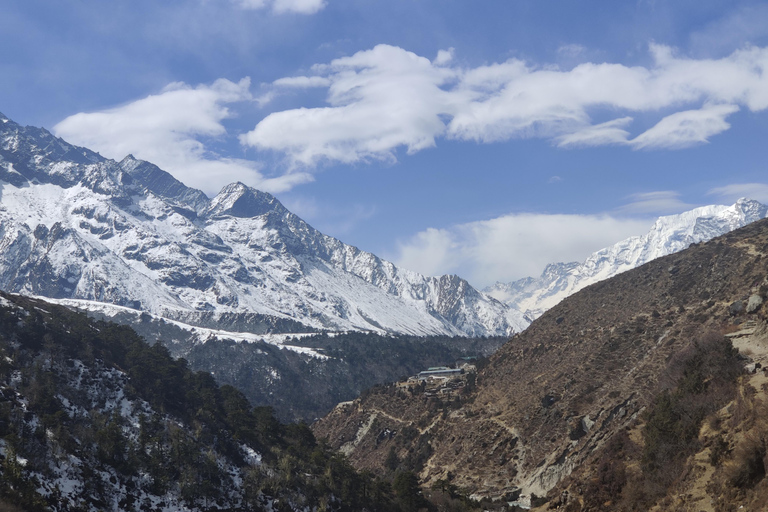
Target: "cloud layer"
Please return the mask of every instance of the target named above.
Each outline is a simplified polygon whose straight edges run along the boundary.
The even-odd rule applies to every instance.
[[[221,138],[227,134],[221,121],[233,115],[225,105],[251,100],[250,80],[246,78],[236,83],[223,79],[218,80],[211,85],[190,86],[182,83],[172,83],[161,92],[117,108],[95,113],[81,113],[68,117],[54,127],[54,133],[72,143],[90,148],[118,161],[129,154],[154,163],[188,185],[202,190],[210,195],[217,193],[225,184],[241,181],[264,190],[279,192],[311,179],[309,174],[296,173],[268,179],[260,171],[258,164],[249,160],[225,157],[210,152],[201,140]]]
[[[213,194],[223,185],[238,180],[272,192],[280,192],[311,180],[314,166],[324,163],[354,164],[377,160],[395,162],[399,150],[412,154],[437,145],[440,138],[484,143],[533,137],[549,139],[557,147],[572,148],[613,145],[638,150],[678,149],[703,144],[730,127],[727,118],[740,110],[761,111],[768,108],[768,48],[747,47],[721,59],[692,59],[676,57],[669,47],[652,45],[653,67],[585,63],[568,70],[533,65],[517,59],[468,69],[455,63],[454,49],[442,50],[431,60],[395,46],[382,45],[313,67],[310,75],[280,78],[265,86],[260,97],[253,98],[248,78],[235,83],[225,79],[197,87],[175,82],[159,93],[110,110],[73,115],[54,127],[56,134],[118,160],[129,153],[155,163],[188,184]],[[265,176],[259,162],[212,153],[211,143],[228,137],[223,121],[246,102],[267,107],[276,96],[308,90],[326,90],[326,107],[288,109],[267,114],[252,130],[239,136],[241,144],[284,157],[288,166],[278,166],[273,177]],[[658,117],[656,124],[633,130],[635,115],[642,114],[644,119]],[[292,0],[293,5],[320,5],[314,0]],[[613,118],[596,123],[592,118],[609,114]],[[250,6],[268,5],[258,0],[248,0]]]
[[[401,147],[410,153],[434,146],[440,137],[484,143],[529,137],[548,138],[561,147],[622,145],[635,149],[679,149],[708,142],[710,138],[730,128],[725,118],[743,108],[758,112],[768,107],[768,49],[754,47],[739,50],[721,59],[690,59],[675,56],[671,48],[652,44],[653,67],[603,63],[583,63],[569,70],[531,65],[518,59],[469,69],[453,64],[453,50],[440,52],[433,61],[398,47],[381,45],[313,68],[313,75],[284,78],[273,82],[273,92],[304,87],[327,87],[327,107],[299,108],[271,113],[240,139],[244,144],[285,154],[293,165],[312,166],[322,162],[352,163],[374,159],[392,160]],[[659,123],[633,136],[630,130],[634,113],[659,112]],[[615,119],[594,124],[592,114],[616,113]]]
[[[463,224],[444,229],[428,229],[399,244],[398,253],[394,259],[398,265],[429,275],[457,274],[469,280],[474,286],[482,288],[497,281],[510,282],[523,277],[539,275],[546,263],[558,262],[581,261],[593,252],[630,236],[644,233],[651,225],[653,220],[622,219],[606,215],[526,214],[505,215],[494,219]]]

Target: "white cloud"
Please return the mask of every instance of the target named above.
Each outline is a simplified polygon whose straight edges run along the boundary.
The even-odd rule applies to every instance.
[[[244,9],[248,9],[257,10],[266,8],[268,4],[267,0],[237,0],[237,3]]]
[[[436,57],[433,62],[435,65],[440,66],[446,65],[453,60],[455,49],[451,47],[447,50],[439,50]]]
[[[223,158],[210,152],[201,140],[224,137],[227,132],[221,121],[233,115],[225,105],[251,100],[250,80],[246,78],[236,83],[221,78],[211,85],[190,86],[182,83],[169,84],[162,92],[113,109],[91,113],[79,113],[64,119],[53,128],[55,133],[70,142],[93,149],[110,158],[119,160],[129,154],[156,164],[190,186],[199,188],[209,194],[215,194],[225,185],[234,181],[240,181],[273,192],[285,191],[295,185],[312,179],[310,174],[298,173],[269,178],[262,175],[258,164],[245,159]]]
[[[238,0],[238,4],[245,9],[258,10],[267,8],[271,6],[273,12],[277,14],[289,13],[308,14],[314,14],[323,9],[326,4],[325,0]]]
[[[350,163],[370,159],[393,160],[395,148],[404,146],[412,153],[435,145],[435,137],[444,131],[444,124],[440,117],[448,94],[440,88],[451,76],[451,72],[435,66],[427,59],[391,46],[378,45],[374,49],[332,61],[330,65],[317,69],[325,69],[329,75],[328,108],[303,108],[274,113],[267,116],[250,132],[241,138],[243,143],[262,149],[270,149],[285,152],[296,164],[313,165],[324,160]]]
[[[270,114],[242,139],[243,143],[264,150],[283,152],[294,165],[314,165],[323,161],[351,163],[373,159],[393,159],[398,148],[406,148],[410,153],[434,146],[439,137],[481,142],[491,142],[524,137],[549,138],[562,147],[620,144],[635,148],[658,149],[677,149],[703,143],[729,127],[725,117],[743,107],[755,112],[768,108],[768,48],[747,47],[721,59],[693,59],[677,57],[669,46],[651,45],[655,65],[648,67],[585,63],[568,70],[534,65],[515,59],[470,69],[454,64],[452,49],[441,51],[433,62],[396,46],[380,45],[373,49],[312,67],[315,75],[276,80],[274,88],[318,86],[328,88],[327,107],[299,108]],[[633,138],[629,130],[632,112],[660,113],[659,124]],[[616,112],[616,118],[599,124],[592,124],[591,112]]]
[[[695,205],[689,204],[684,202],[679,199],[680,193],[673,191],[656,191],[652,192],[632,194],[629,198],[631,202],[619,208],[618,211],[627,214],[648,214],[661,215],[677,213],[695,208]]]
[[[768,204],[768,184],[762,183],[741,183],[739,184],[732,184],[714,188],[708,191],[707,195],[712,195],[720,197],[727,202],[731,202],[744,197]]]
[[[292,12],[304,14],[313,14],[323,9],[326,4],[324,0],[275,0],[273,6],[273,10],[277,13]]]
[[[395,260],[401,266],[429,275],[456,273],[466,278],[475,286],[481,288],[498,281],[507,282],[528,276],[538,276],[547,263],[566,261],[581,261],[593,252],[630,236],[643,233],[651,226],[652,220],[621,219],[605,215],[511,214],[494,219],[463,224],[444,229],[428,229],[399,244],[399,252]]]
[[[465,248],[461,246],[462,241],[451,231],[432,228],[418,233],[406,242],[398,245],[399,254],[396,261],[399,266],[419,272],[425,275],[441,275],[456,272],[464,263],[465,256],[461,254]]]
[[[631,141],[633,147],[639,149],[655,149],[659,148],[674,149],[680,149],[708,142],[709,137],[727,130],[731,126],[725,121],[725,117],[740,110],[737,105],[710,105],[701,109],[678,112],[665,117],[654,126]]]

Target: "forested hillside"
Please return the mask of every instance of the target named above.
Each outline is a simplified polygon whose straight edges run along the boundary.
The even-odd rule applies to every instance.
[[[230,386],[219,387],[210,374],[190,371],[185,360],[173,360],[162,345],[149,346],[128,327],[89,320],[86,316],[41,301],[3,294],[0,300],[0,506],[30,510],[295,510],[308,508],[322,510],[399,510],[418,497],[418,489],[355,472],[342,456],[317,443],[306,424],[280,424],[269,407],[252,407],[242,393]]]

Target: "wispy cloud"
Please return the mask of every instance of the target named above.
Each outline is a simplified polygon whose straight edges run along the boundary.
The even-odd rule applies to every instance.
[[[725,121],[725,117],[738,111],[739,106],[728,104],[721,105],[708,105],[701,109],[678,112],[665,117],[653,127],[629,142],[635,149],[680,149],[708,142],[709,138],[730,128],[730,124]]]
[[[323,9],[326,5],[325,0],[236,0],[237,5],[245,9],[251,9],[256,10],[270,8],[276,14],[288,13],[309,14],[314,14]]]
[[[316,228],[325,233],[332,233],[337,237],[347,235],[371,218],[375,216],[377,209],[374,204],[357,203],[346,205],[324,201],[319,201],[318,198],[292,193],[280,199],[289,210],[310,223]]]
[[[563,45],[558,48],[557,53],[563,57],[572,58],[578,57],[578,56],[583,54],[587,49],[582,45],[573,43],[571,44]]]
[[[212,84],[193,87],[183,83],[170,84],[161,92],[117,108],[91,113],[80,113],[66,118],[54,127],[54,132],[70,142],[96,150],[108,157],[120,160],[128,154],[152,162],[191,186],[201,189],[210,195],[218,192],[224,185],[236,181],[242,181],[265,190],[280,192],[312,179],[310,174],[297,173],[273,177],[263,175],[259,164],[249,160],[223,157],[211,152],[201,140],[213,140],[226,136],[226,130],[222,122],[233,115],[227,106],[251,100],[250,80],[246,78],[236,83],[221,78]]]
[[[400,243],[394,260],[401,266],[429,275],[456,273],[466,278],[474,285],[482,288],[497,281],[508,282],[522,277],[539,275],[547,263],[562,261],[581,261],[593,252],[630,236],[641,234],[649,228],[653,221],[614,217],[607,215],[511,214],[493,219],[457,225],[442,229],[430,228],[418,233],[409,239]]]
[[[639,193],[629,196],[630,202],[617,209],[617,212],[625,214],[646,214],[661,215],[677,213],[694,208],[696,205],[689,204],[682,201],[678,192],[672,191],[656,191],[645,193]]]
[[[624,117],[599,124],[588,126],[572,133],[561,136],[556,139],[558,146],[568,148],[609,145],[624,144],[628,143],[629,132],[623,128],[631,123],[632,117]]]
[[[719,18],[690,35],[691,45],[695,50],[709,55],[722,53],[731,49],[750,44],[757,44],[768,37],[768,6],[764,2],[755,4],[738,6],[734,5],[735,9],[725,17]]]
[[[744,197],[768,204],[768,184],[762,183],[741,183],[739,184],[731,184],[724,186],[714,188],[708,191],[708,195],[716,196],[727,202],[731,202]]]
[[[768,48],[747,47],[721,59],[691,59],[676,56],[671,48],[652,44],[653,67],[584,63],[567,70],[530,64],[518,59],[469,69],[455,65],[450,51],[442,52],[432,61],[396,46],[380,45],[372,49],[314,67],[312,76],[284,78],[273,83],[276,89],[300,86],[328,87],[327,107],[301,108],[272,113],[241,139],[243,143],[260,149],[281,152],[296,166],[312,166],[324,161],[350,163],[376,159],[392,160],[400,147],[411,153],[434,146],[440,137],[484,143],[529,137],[548,138],[563,148],[620,144],[635,149],[680,149],[703,143],[731,126],[724,119],[742,108],[760,112],[768,107]],[[635,135],[630,132],[633,112],[660,112],[661,118],[654,127]],[[594,125],[589,114],[595,109],[616,111],[617,118]]]
[[[330,86],[331,82],[328,78],[319,76],[299,76],[295,77],[286,77],[274,81],[273,85],[280,87],[297,88],[303,88],[326,87]]]

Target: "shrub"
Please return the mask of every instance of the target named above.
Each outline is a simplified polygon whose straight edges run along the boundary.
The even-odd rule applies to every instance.
[[[733,459],[727,467],[725,475],[729,484],[735,487],[742,488],[751,488],[763,479],[766,475],[768,463],[768,432],[762,430],[758,432],[750,432],[745,438],[737,447],[734,453]]]

